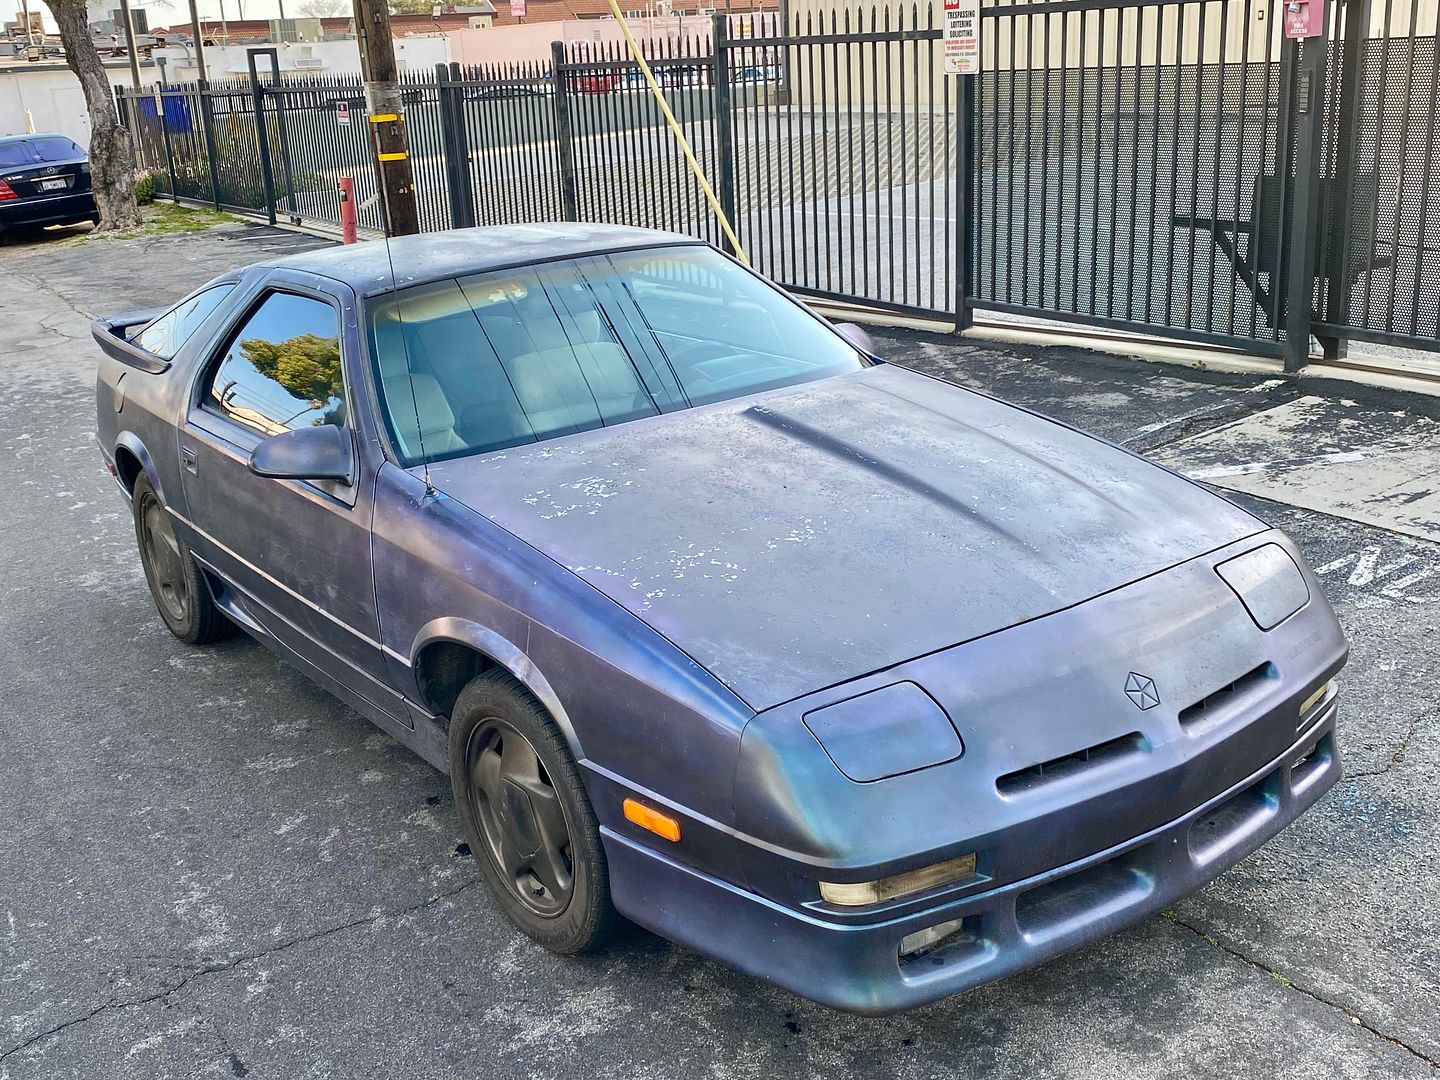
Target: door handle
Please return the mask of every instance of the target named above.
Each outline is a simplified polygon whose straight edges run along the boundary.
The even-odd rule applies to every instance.
[[[198,458],[195,450],[188,447],[182,447],[180,451],[181,461],[184,468],[187,472],[198,475]]]

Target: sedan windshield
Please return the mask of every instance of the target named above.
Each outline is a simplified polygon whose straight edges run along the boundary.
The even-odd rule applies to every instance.
[[[387,424],[400,457],[408,465],[500,449],[862,369],[866,358],[793,300],[717,252],[698,246],[626,252],[455,279],[406,290],[370,306],[370,343]]]

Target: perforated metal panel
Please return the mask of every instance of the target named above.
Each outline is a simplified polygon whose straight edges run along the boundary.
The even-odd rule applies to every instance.
[[[1256,211],[1257,177],[1275,174],[1279,141],[1286,136],[1278,46],[1266,37],[1253,42],[1232,3],[1185,3],[1116,7],[1103,0],[1070,3],[987,8],[988,39],[976,105],[977,232],[974,293],[981,305],[1046,313],[1102,323],[1176,329],[1197,337],[1282,340],[1272,295],[1278,255],[1261,260],[1261,238],[1275,244],[1284,204],[1278,199]]]
[[[1429,36],[1411,34],[1417,15],[1376,3],[1363,47],[1357,54],[1356,93],[1348,113],[1338,106],[1327,119],[1328,165],[1340,184],[1327,209],[1338,227],[1325,260],[1332,274],[1320,308],[1325,322],[1367,338],[1430,348],[1440,347],[1440,221],[1433,202],[1440,193],[1440,144],[1436,132],[1440,81],[1433,11],[1427,16]],[[1332,102],[1338,102],[1346,56],[1338,42],[1332,62]]]

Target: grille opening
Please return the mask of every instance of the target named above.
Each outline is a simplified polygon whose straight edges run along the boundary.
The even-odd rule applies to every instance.
[[[1292,762],[1290,766],[1293,789],[1299,790],[1307,785],[1311,777],[1323,771],[1331,762],[1333,755],[1333,734],[1327,732],[1299,754]]]
[[[936,974],[952,974],[988,963],[998,954],[998,945],[982,933],[982,915],[972,915],[944,923],[906,936],[899,945],[898,960],[902,976],[908,979],[927,979]]]
[[[1120,737],[1003,775],[996,780],[997,791],[1004,796],[1027,792],[1124,759],[1147,750],[1149,745],[1141,732],[1132,732]]]
[[[1027,890],[1017,898],[1015,918],[1021,931],[1027,938],[1041,939],[1078,930],[1086,924],[1111,916],[1143,900],[1154,891],[1155,879],[1151,867],[1152,851],[1145,845],[1083,870]]]
[[[1278,809],[1278,771],[1257,782],[1214,808],[1191,824],[1188,837],[1188,846],[1193,857],[1202,862],[1208,861],[1211,857],[1235,846],[1261,827]]]
[[[1234,706],[1258,691],[1277,674],[1275,666],[1267,661],[1233,682],[1212,692],[1200,700],[1180,710],[1178,720],[1181,728],[1189,734],[1196,734],[1210,728],[1226,717]]]

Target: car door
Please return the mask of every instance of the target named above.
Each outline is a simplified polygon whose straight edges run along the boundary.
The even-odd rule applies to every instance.
[[[277,641],[325,674],[391,714],[404,715],[388,679],[380,646],[371,565],[371,505],[378,455],[369,439],[355,438],[350,384],[360,386],[353,296],[344,285],[311,275],[279,270],[263,281],[199,366],[178,440],[184,487],[198,554],[239,591],[244,611]],[[257,476],[248,469],[250,454],[263,438],[305,425],[334,424],[350,432],[356,449],[356,471],[349,482],[282,480]]]

